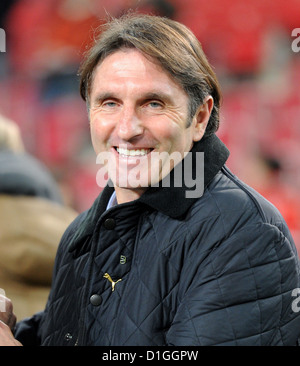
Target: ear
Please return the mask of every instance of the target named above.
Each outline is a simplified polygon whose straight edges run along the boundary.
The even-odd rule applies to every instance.
[[[192,125],[194,126],[194,130],[193,141],[200,141],[202,138],[204,134],[213,108],[214,102],[212,96],[208,95],[205,99],[203,103],[197,110],[194,117],[193,116],[193,121]]]

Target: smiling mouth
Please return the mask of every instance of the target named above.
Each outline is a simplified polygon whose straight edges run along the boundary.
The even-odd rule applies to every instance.
[[[121,155],[126,157],[133,156],[145,156],[150,153],[154,149],[144,149],[146,148],[138,149],[128,149],[119,147],[115,147],[115,150]]]

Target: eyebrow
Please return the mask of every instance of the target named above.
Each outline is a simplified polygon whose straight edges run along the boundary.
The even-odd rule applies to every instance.
[[[141,99],[148,100],[160,100],[165,101],[169,103],[172,103],[172,98],[168,94],[161,92],[150,92],[141,96]]]
[[[118,99],[114,94],[114,93],[109,92],[105,92],[101,93],[101,92],[97,94],[96,95],[91,101],[91,103],[96,103],[103,100],[108,99]]]
[[[160,100],[164,101],[168,103],[172,103],[172,98],[166,93],[162,92],[158,91],[160,92],[148,92],[142,95],[137,99],[141,101],[154,100]],[[114,99],[118,100],[120,98],[113,92],[99,92],[91,101],[91,103],[97,103],[100,101],[107,99]]]

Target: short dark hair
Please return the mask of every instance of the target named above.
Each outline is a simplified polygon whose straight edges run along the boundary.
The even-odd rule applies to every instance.
[[[217,78],[203,51],[201,44],[193,33],[184,25],[178,22],[165,17],[137,14],[127,14],[119,18],[112,19],[101,27],[100,32],[93,45],[86,54],[79,71],[80,79],[80,93],[82,98],[89,104],[89,96],[94,74],[95,67],[100,63],[109,55],[121,48],[128,47],[134,47],[144,54],[156,59],[175,81],[181,85],[188,95],[190,100],[189,107],[191,119],[195,114],[198,107],[203,103],[206,96],[211,95],[214,101],[213,109],[206,130],[206,135],[216,132],[219,126],[219,110],[221,98],[221,92]]]

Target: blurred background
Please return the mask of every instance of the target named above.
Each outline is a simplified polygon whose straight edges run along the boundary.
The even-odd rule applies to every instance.
[[[232,152],[227,165],[231,170],[247,183],[256,189],[277,206],[287,221],[296,243],[300,249],[300,104],[300,52],[294,52],[291,46],[294,39],[291,34],[294,28],[300,28],[300,0],[168,0],[0,0],[0,27],[6,31],[6,52],[0,52],[0,114],[15,121],[20,128],[26,149],[48,167],[60,186],[65,202],[79,212],[88,208],[101,190],[96,183],[96,157],[91,147],[88,122],[85,105],[79,96],[77,71],[84,52],[93,39],[94,32],[108,15],[119,16],[129,9],[166,16],[184,23],[196,34],[217,74],[223,90],[223,104],[221,110],[221,122],[218,134]]]

